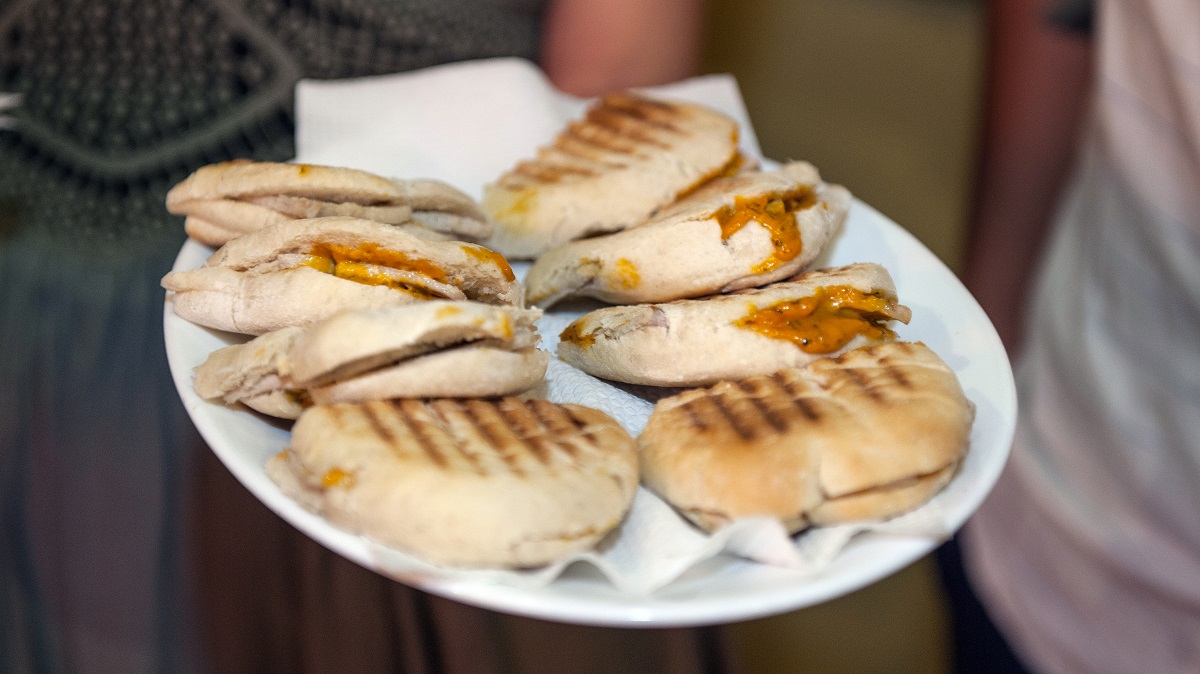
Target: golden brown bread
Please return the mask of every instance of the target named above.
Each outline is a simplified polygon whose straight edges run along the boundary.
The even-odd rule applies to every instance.
[[[638,226],[606,235],[571,242],[543,253],[525,275],[526,302],[544,308],[570,295],[588,296],[613,304],[664,302],[765,285],[792,276],[809,267],[835,238],[849,212],[852,197],[845,188],[823,182],[816,168],[807,162],[791,162],[771,171],[743,173],[715,180]]]
[[[952,371],[925,344],[898,342],[853,350],[837,358],[819,359],[806,367],[690,391],[659,401],[640,439],[643,482],[704,529],[712,531],[737,518],[760,515],[777,517],[793,532],[810,525],[890,517],[919,506],[947,482],[966,451],[974,410]]]
[[[285,328],[213,352],[195,371],[194,389],[204,399],[244,404],[271,416],[294,419],[302,412],[304,400],[326,403],[409,397],[470,397],[507,395],[525,391],[543,379],[549,355],[536,347],[538,339],[534,323],[541,312],[479,303],[435,300],[374,310],[346,311],[310,326]]]
[[[615,421],[595,409],[507,397],[499,400],[379,401],[361,404],[322,405],[307,410],[295,424],[291,446],[268,464],[268,471],[288,494],[341,526],[434,563],[472,567],[524,567],[541,565],[590,547],[621,522],[638,487],[636,443]]]
[[[737,122],[713,110],[694,104],[653,99],[629,93],[606,95],[587,111],[585,119],[570,124],[549,146],[541,149],[535,159],[521,162],[484,189],[483,208],[496,223],[495,236],[486,244],[511,258],[532,259],[544,251],[585,236],[624,229],[640,223],[660,209],[711,178],[738,167]]]
[[[522,290],[505,258],[477,244],[422,239],[391,225],[349,217],[326,217],[273,224],[235,238],[216,251],[200,268],[168,273],[161,282],[170,292],[176,314],[192,322],[226,331],[257,335],[292,325],[308,325],[347,309],[368,309],[410,304],[437,298],[456,300],[468,299],[490,304],[520,306]]]
[[[892,319],[907,323],[912,313],[897,301],[895,285],[884,267],[870,262],[808,272],[764,287],[667,303],[605,307],[585,314],[563,331],[556,351],[562,360],[597,377],[636,384],[680,387],[710,385],[720,381],[768,374],[861,346],[895,339],[895,334],[885,325]]]

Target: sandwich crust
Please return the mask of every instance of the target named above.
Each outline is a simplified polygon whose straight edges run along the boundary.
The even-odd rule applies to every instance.
[[[395,398],[468,398],[501,396],[519,393],[533,387],[544,378],[550,353],[532,346],[515,350],[479,343],[433,352],[401,361],[394,365],[307,389],[314,402],[322,404],[346,403]]]
[[[658,402],[639,440],[643,482],[703,529],[712,531],[740,517],[765,515],[779,518],[793,532],[810,525],[888,518],[919,506],[949,481],[966,451],[974,410],[953,373],[930,349],[919,343],[898,342],[852,350],[841,356],[816,360],[807,367],[686,392]]]
[[[295,424],[290,447],[268,463],[268,472],[288,494],[338,525],[435,564],[466,567],[533,567],[588,549],[619,524],[631,504],[638,482],[635,441],[613,420],[595,409],[507,397],[499,400],[406,400],[317,406],[307,410]]]
[[[618,233],[572,242],[543,254],[531,267],[526,277],[526,300],[544,308],[570,295],[586,296],[617,304],[671,301],[763,285],[795,275],[814,261],[844,223],[851,197],[843,187],[823,183],[813,165],[796,161],[771,172],[751,172],[712,181],[643,224]]]
[[[343,312],[308,328],[293,341],[289,354],[289,366],[293,382],[301,388],[311,388],[346,379],[428,353],[481,342],[515,351],[535,345],[538,339],[535,322],[541,315],[541,311],[489,305],[466,301],[434,301],[386,309]]]
[[[194,370],[193,388],[197,395],[207,400],[220,400],[227,404],[243,404],[266,415],[286,419],[296,419],[303,409],[301,398],[285,388],[290,378],[289,352],[296,339],[304,330],[298,327],[289,327],[260,336],[247,343],[228,346],[210,353],[207,359]]]
[[[528,390],[544,377],[549,355],[538,349],[535,321],[541,312],[469,302],[432,301],[421,304],[341,313],[308,328],[290,327],[265,334],[248,342],[219,349],[195,370],[194,389],[202,398],[242,404],[279,418],[297,418],[306,402],[349,402],[402,397],[466,397],[506,395]]]
[[[738,166],[737,122],[713,110],[695,104],[654,99],[630,93],[620,93],[604,97],[586,113],[585,119],[569,124],[548,147],[542,148],[535,159],[522,162],[484,188],[483,208],[498,225],[488,245],[514,259],[531,259],[552,248],[585,236],[621,230],[639,223],[700,184]]]
[[[864,263],[808,272],[771,285],[727,294],[661,304],[606,307],[583,315],[563,331],[556,351],[563,361],[600,378],[636,384],[680,387],[709,385],[720,381],[770,374],[786,368],[802,367],[818,358],[837,355],[853,348],[893,340],[895,334],[884,325],[892,319],[907,323],[912,312],[897,301],[894,283],[882,265]],[[795,308],[811,310],[801,317]],[[764,325],[763,314],[772,320]]]
[[[198,269],[166,274],[161,285],[172,292],[175,312],[185,319],[211,328],[247,334],[260,334],[291,325],[308,325],[344,310],[394,306],[436,299],[469,299],[490,304],[520,306],[522,290],[506,260],[498,254],[474,244],[425,240],[390,225],[348,217],[332,217],[277,223],[239,237],[222,246]]]
[[[186,216],[185,229],[192,238],[208,245],[219,246],[236,236],[282,221],[334,216],[349,216],[391,224],[417,226],[461,239],[477,241],[492,234],[490,222],[477,203],[466,194],[445,183],[429,179],[403,180],[386,178],[355,169],[314,165],[254,161],[239,159],[202,167],[172,189],[167,196],[168,212]]]

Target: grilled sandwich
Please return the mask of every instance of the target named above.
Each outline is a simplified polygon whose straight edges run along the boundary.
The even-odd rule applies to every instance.
[[[167,196],[168,212],[186,216],[185,229],[190,237],[207,245],[220,246],[235,237],[266,226],[301,219],[332,216],[350,216],[399,226],[415,236],[444,240],[480,241],[491,235],[491,224],[476,202],[466,194],[443,182],[427,179],[403,180],[386,178],[354,169],[303,164],[260,162],[240,159],[202,167],[172,189]]]
[[[685,392],[659,401],[639,439],[643,482],[704,530],[714,531],[740,517],[775,516],[793,533],[808,526],[885,519],[919,507],[948,483],[966,452],[975,411],[954,374],[930,349],[921,343],[894,342],[815,361],[806,367]]]
[[[556,351],[562,360],[586,372],[605,379],[654,386],[700,386],[803,366],[817,358],[832,356],[857,347],[895,340],[890,321],[908,322],[912,311],[898,302],[893,281],[884,267],[869,262],[832,269],[813,271],[760,288],[669,303],[609,307],[592,311],[573,322],[563,331]]]
[[[636,443],[615,421],[595,409],[505,397],[499,400],[405,400],[316,406],[304,412],[294,427],[291,446],[268,463],[268,472],[286,493],[339,526],[432,563],[463,567],[534,567],[590,548],[624,519],[638,485]]]
[[[738,132],[735,120],[700,105],[655,99],[629,93],[608,95],[587,111],[585,118],[572,123],[532,160],[521,162],[484,189],[483,208],[496,223],[495,236],[486,244],[513,259],[532,259],[549,249],[586,236],[622,230],[646,220],[658,210],[716,176],[738,171],[747,161],[738,153]]]
[[[543,379],[550,354],[538,349],[535,322],[542,312],[470,302],[431,301],[381,309],[344,312],[305,328],[289,327],[214,351],[195,371],[194,389],[202,398],[247,406],[268,415],[294,420],[311,403],[355,402],[402,397],[471,397],[507,395],[527,390]]]
[[[570,295],[588,296],[615,304],[662,302],[760,286],[795,275],[815,261],[844,223],[850,203],[850,193],[840,186],[824,183],[811,163],[793,162],[771,172],[750,172],[714,180],[645,223],[621,232],[572,242],[541,255],[525,276],[527,302],[544,308]]]
[[[521,306],[521,287],[507,261],[501,255],[476,244],[425,240],[383,223],[347,217],[327,217],[271,225],[239,237],[219,248],[199,269],[167,273],[161,284],[170,291],[175,313],[189,321],[220,330],[257,335],[289,326],[311,324],[347,309],[380,308],[437,299],[472,300],[489,304]]]

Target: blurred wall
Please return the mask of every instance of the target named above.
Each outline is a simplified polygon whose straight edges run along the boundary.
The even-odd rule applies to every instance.
[[[910,230],[954,269],[959,271],[974,168],[983,61],[983,3],[978,0],[709,0],[707,72],[729,72],[737,76],[764,152],[773,159],[804,159],[813,162],[828,180],[843,183],[859,197]]]
[[[776,160],[803,159],[814,162],[826,179],[846,185],[853,193],[911,231],[955,271],[960,271],[973,183],[983,79],[984,19],[982,0],[710,0],[706,72],[730,72],[737,77],[765,155]],[[785,615],[735,625],[732,634],[745,674],[868,672],[949,672],[951,637],[938,575],[930,557],[882,581],[843,598]]]

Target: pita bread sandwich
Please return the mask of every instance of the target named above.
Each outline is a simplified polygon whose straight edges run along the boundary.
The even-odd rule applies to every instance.
[[[241,404],[269,416],[286,419],[296,419],[310,401],[303,391],[291,385],[289,355],[293,342],[304,332],[304,328],[292,326],[261,335],[246,343],[228,346],[212,352],[204,362],[195,369],[192,389],[203,399],[220,401],[230,405]]]
[[[887,326],[893,319],[907,324],[912,312],[898,302],[894,285],[889,273],[878,264],[867,263],[805,273],[761,288],[747,289],[730,294],[659,304],[606,307],[583,315],[562,332],[557,350],[561,360],[598,377],[635,384],[681,387],[700,386],[803,366],[816,359],[841,353],[852,348],[895,340],[895,333]]]
[[[615,304],[663,302],[764,285],[796,274],[813,262],[840,229],[850,206],[850,194],[843,187],[823,183],[811,163],[793,162],[771,172],[750,172],[715,180],[643,224],[615,234],[576,241],[547,252],[532,265],[525,279],[527,301],[544,308],[570,295],[591,297]]]
[[[404,400],[316,406],[304,412],[294,426],[290,447],[267,462],[267,472],[288,496],[337,525],[430,563],[461,567],[536,567],[591,548],[621,523],[639,485],[636,442],[613,419],[591,408],[509,397],[498,400]]]
[[[550,354],[538,349],[535,322],[542,312],[461,301],[431,301],[380,309],[343,312],[307,328],[290,327],[262,335],[246,343],[218,349],[195,370],[194,389],[202,398],[233,404],[240,403],[268,415],[294,420],[309,403],[356,402],[388,398],[475,397],[508,395],[527,390],[543,379]]]
[[[256,335],[289,326],[311,324],[347,309],[376,308],[414,303],[432,299],[473,300],[489,304],[521,306],[521,288],[505,258],[477,244],[425,240],[386,224],[349,217],[328,217],[270,225],[230,241],[210,256],[199,269],[167,273],[161,284],[170,292],[176,314],[194,323],[221,330]]]
[[[735,172],[746,162],[739,152],[737,122],[720,113],[700,105],[655,99],[628,92],[605,96],[587,111],[585,118],[572,123],[532,160],[521,162],[484,189],[483,208],[496,223],[496,232],[487,245],[514,259],[533,259],[547,250],[579,238],[621,230],[644,221],[660,209],[717,176]]]
[[[792,533],[811,525],[827,525],[889,518],[921,506],[948,483],[966,452],[975,411],[954,374],[931,350],[921,343],[897,342],[852,350],[835,358],[818,359],[806,367],[690,391],[659,401],[639,439],[643,483],[704,530],[714,531],[741,517],[762,516],[777,517]]]
[[[169,212],[186,216],[185,229],[191,238],[210,246],[220,246],[236,236],[270,225],[301,219],[332,216],[350,216],[398,226],[417,236],[442,240],[480,241],[491,235],[492,226],[477,203],[466,194],[445,183],[429,179],[402,180],[386,178],[355,169],[304,164],[261,162],[239,159],[202,167],[169,191],[166,203]]]

